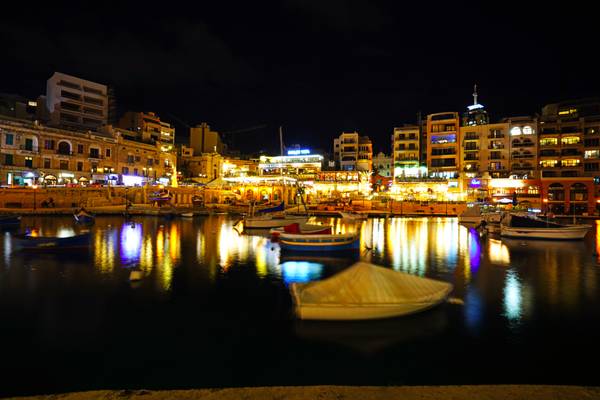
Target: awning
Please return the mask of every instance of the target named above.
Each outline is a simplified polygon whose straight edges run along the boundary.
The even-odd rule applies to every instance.
[[[89,181],[89,179],[85,177],[81,176],[83,177],[81,177],[78,179],[80,182],[84,182]]]
[[[43,179],[46,180],[57,180],[57,178],[55,176],[51,175],[45,175]]]

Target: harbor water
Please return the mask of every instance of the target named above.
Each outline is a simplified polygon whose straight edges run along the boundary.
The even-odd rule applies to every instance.
[[[357,222],[315,216],[308,222],[332,225],[336,232],[361,231],[361,248],[357,252],[304,254],[284,252],[263,233],[245,234],[234,218],[224,215],[167,220],[154,217],[98,217],[91,229],[92,243],[90,250],[51,254],[26,254],[16,248],[13,236],[28,227],[37,227],[40,235],[69,236],[86,228],[74,225],[72,217],[23,217],[20,228],[0,231],[0,396],[44,394],[97,389],[163,389],[324,384],[349,385],[562,384],[598,385],[597,372],[584,361],[598,359],[600,330],[600,225],[595,224],[583,241],[510,240],[481,234],[458,223],[456,218],[380,218]],[[453,301],[414,316],[363,322],[320,322],[295,320],[288,284],[325,279],[360,259],[410,274],[442,280],[454,284]],[[129,279],[131,270],[142,270],[142,279],[131,283]]]

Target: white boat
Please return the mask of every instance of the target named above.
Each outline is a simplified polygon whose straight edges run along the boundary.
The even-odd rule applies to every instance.
[[[328,225],[304,224],[294,223],[283,227],[275,228],[270,229],[269,234],[274,238],[278,238],[281,233],[304,234],[332,234],[332,227]]]
[[[181,214],[182,217],[190,218],[194,217],[194,212],[186,212]]]
[[[250,229],[254,228],[257,229],[274,228],[281,227],[295,223],[300,223],[298,224],[306,223],[309,217],[303,216],[280,216],[265,215],[261,216],[248,217],[244,218],[244,229]]]
[[[297,316],[301,319],[328,320],[361,320],[386,318],[407,315],[422,311],[432,307],[446,300],[453,288],[452,284],[399,272],[364,262],[359,262],[344,271],[322,281],[306,283],[291,283],[290,288]]]
[[[479,225],[483,220],[483,219],[480,207],[478,204],[475,204],[470,207],[467,207],[458,217],[458,222],[465,224],[474,224]]]
[[[339,213],[343,219],[356,220],[362,220],[367,218],[367,216],[366,215],[355,212],[349,212],[339,211]]]
[[[354,233],[338,234],[297,234],[281,233],[279,236],[280,245],[283,250],[323,252],[324,251],[347,251],[360,249],[360,232]]]
[[[591,225],[565,225],[547,221],[537,218],[512,215],[508,215],[503,220],[501,224],[501,236],[504,237],[542,239],[568,240],[583,239],[591,228]]]

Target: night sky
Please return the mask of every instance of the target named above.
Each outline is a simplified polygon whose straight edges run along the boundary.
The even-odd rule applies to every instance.
[[[540,111],[542,104],[579,97],[600,96],[600,70],[597,60],[600,27],[590,3],[567,2],[532,5],[497,1],[472,3],[415,1],[413,5],[402,1],[373,2],[345,0],[290,0],[278,2],[264,1],[174,3],[80,2],[66,7],[48,1],[42,9],[26,1],[21,9],[4,10],[0,16],[2,47],[0,91],[34,97],[45,92],[45,82],[55,70],[116,87],[119,110],[155,111],[165,120],[176,124],[180,143],[188,140],[184,122],[193,125],[204,120],[221,133],[259,126],[265,127],[227,136],[241,152],[278,149],[278,125],[283,125],[285,144],[297,143],[331,150],[333,138],[344,130],[355,130],[374,139],[374,151],[390,149],[389,137],[394,126],[415,122],[417,112],[463,111],[472,101],[472,85],[478,83],[481,103],[487,107],[493,120],[512,115],[530,115]]]

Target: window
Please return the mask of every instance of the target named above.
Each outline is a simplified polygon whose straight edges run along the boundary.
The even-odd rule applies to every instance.
[[[580,138],[576,136],[571,136],[573,137],[564,137],[560,140],[563,145],[568,144],[576,144],[580,143]]]
[[[129,168],[127,167],[122,167],[122,174],[125,175],[129,174]]]
[[[44,168],[51,168],[51,159],[47,158],[44,158],[43,162]]]
[[[31,138],[27,138],[26,140],[25,138],[25,150],[32,151],[33,151],[33,140]],[[36,150],[37,152],[37,149]]]
[[[9,133],[5,134],[5,144],[8,145],[13,145],[14,143],[14,135],[12,134],[7,134]]]
[[[136,162],[140,162],[141,158],[140,156],[135,156],[135,160]]]
[[[77,171],[83,171],[83,162],[79,161],[77,163]]]
[[[435,135],[431,137],[431,143],[434,144],[456,143],[456,135],[452,134],[453,135]]]
[[[557,166],[558,162],[558,160],[541,160],[540,162],[540,166],[543,168],[553,168]]]
[[[97,148],[90,148],[90,158],[100,158],[99,156],[100,150]]]
[[[33,168],[33,161],[32,157],[25,157],[25,166],[29,168]]]
[[[558,139],[556,138],[545,138],[540,140],[539,142],[540,146],[550,146],[557,145],[558,143]]]
[[[71,153],[71,147],[70,143],[63,141],[62,141],[58,143],[58,147],[57,152],[59,154],[66,155],[70,155]]]
[[[134,156],[132,155],[128,155],[127,158],[127,162],[130,163],[134,163]]]
[[[152,158],[148,158],[150,159],[147,159],[147,164],[148,166],[152,166],[154,164],[154,160]]]
[[[53,150],[54,148],[54,140],[45,140],[44,147],[47,150]]]
[[[138,174],[138,169],[136,168],[134,168],[133,173],[136,177]]]
[[[586,150],[584,154],[584,158],[588,159],[595,158],[600,158],[600,150]]]
[[[111,149],[106,149],[105,152],[105,156],[108,158],[112,157],[111,156]]]
[[[563,159],[561,163],[563,167],[564,166],[570,167],[577,166],[580,164],[580,160],[578,159]]]
[[[5,165],[13,165],[13,155],[11,154],[6,154],[5,157]]]
[[[67,170],[69,169],[69,165],[68,161],[64,160],[60,160],[60,164],[59,168],[62,170]]]
[[[77,153],[79,154],[83,154],[84,148],[85,147],[81,144],[78,144],[77,147]]]
[[[67,98],[80,101],[81,100],[81,96],[75,93],[69,91],[63,90],[61,90],[61,96]]]

